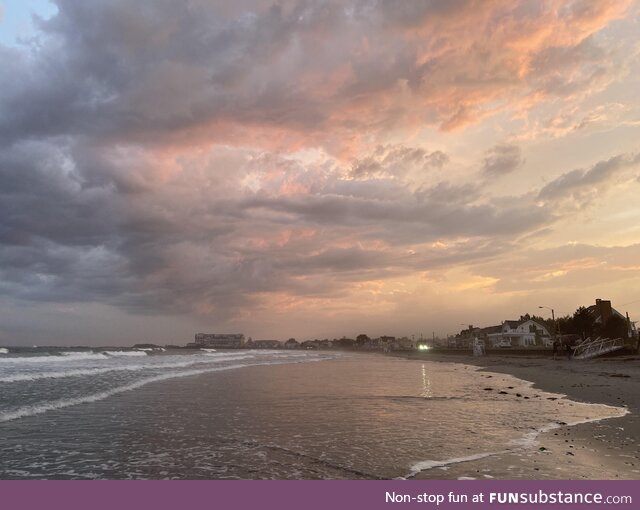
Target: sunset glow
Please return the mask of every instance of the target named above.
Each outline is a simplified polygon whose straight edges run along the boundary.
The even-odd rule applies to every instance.
[[[184,2],[162,1],[24,2],[0,0],[0,325],[0,343],[182,342],[201,330],[239,332],[259,338],[331,338],[346,335],[445,335],[461,329],[461,321],[483,326],[536,311],[547,303],[561,316],[603,297],[634,319],[640,318],[640,2],[619,0],[475,1],[286,1]]]

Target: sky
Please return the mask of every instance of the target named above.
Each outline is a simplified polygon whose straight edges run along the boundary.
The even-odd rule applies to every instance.
[[[447,0],[236,1],[172,0],[0,1],[0,345],[125,345],[138,342],[186,344],[196,332],[241,332],[256,339],[327,338],[365,334],[444,336],[470,325],[487,326],[528,313],[566,315],[598,298],[611,299],[614,307],[640,321],[640,2],[632,0]]]

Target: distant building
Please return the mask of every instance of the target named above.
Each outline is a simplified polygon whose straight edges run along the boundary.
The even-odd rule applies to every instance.
[[[253,348],[260,349],[276,349],[281,348],[282,345],[280,341],[276,340],[253,340]]]
[[[243,334],[217,334],[197,333],[195,336],[195,341],[193,345],[198,347],[215,348],[240,348],[244,346],[245,338]]]
[[[391,343],[391,350],[415,350],[417,347],[415,340],[405,337],[395,339]]]

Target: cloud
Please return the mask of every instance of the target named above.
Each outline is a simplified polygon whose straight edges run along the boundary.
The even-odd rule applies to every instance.
[[[640,243],[626,246],[600,246],[583,243],[575,243],[544,249],[537,249],[530,246],[525,249],[512,251],[510,258],[497,263],[479,264],[475,270],[482,275],[499,279],[494,290],[499,293],[516,292],[523,289],[523,281],[527,282],[526,288],[530,293],[552,290],[565,291],[569,289],[591,288],[601,292],[609,293],[616,282],[630,282],[637,278],[640,256]]]
[[[640,162],[640,154],[621,154],[606,160],[600,161],[587,170],[579,169],[564,173],[543,187],[538,194],[538,200],[546,202],[562,202],[575,204],[582,208],[587,206],[598,197],[604,194],[619,183],[619,179],[625,171],[635,168]]]
[[[595,124],[603,112],[584,117],[575,102],[622,78],[626,68],[613,72],[621,50],[599,33],[626,12],[629,2],[586,3],[556,0],[545,3],[459,0],[454,2],[323,2],[289,1],[195,2],[99,0],[90,3],[56,0],[57,14],[40,22],[29,45],[0,49],[0,294],[22,302],[97,303],[140,314],[182,314],[208,317],[220,321],[247,320],[248,314],[293,309],[325,310],[332,301],[357,296],[366,288],[461,264],[476,264],[505,259],[525,237],[549,231],[565,208],[556,207],[566,198],[586,203],[637,164],[637,156],[617,156],[587,169],[565,173],[543,187],[497,198],[487,194],[486,182],[467,183],[462,179],[465,139],[453,143],[461,157],[438,142],[442,132],[463,129],[497,114],[526,119],[546,100],[565,100],[571,117]],[[515,171],[525,161],[518,145],[498,144],[484,154],[483,175],[495,177]]]
[[[560,0],[533,8],[525,2],[458,2],[445,6],[414,1],[391,4],[287,2],[281,6],[245,3],[237,10],[202,2],[177,5],[170,2],[139,2],[134,9],[125,1],[95,1],[90,8],[67,0],[57,1],[58,14],[40,23],[39,44],[27,58],[24,52],[3,48],[4,72],[13,77],[0,96],[2,108],[13,113],[0,122],[0,140],[10,141],[26,136],[70,136],[87,135],[156,144],[234,139],[249,128],[257,131],[267,144],[274,141],[272,131],[301,143],[323,144],[345,151],[346,138],[359,138],[356,132],[410,126],[424,122],[447,130],[461,128],[496,112],[496,105],[534,104],[550,96],[571,97],[601,78],[612,80],[611,52],[590,36],[624,14],[629,2],[603,2],[596,10]]]
[[[371,155],[354,161],[349,175],[354,178],[396,177],[403,178],[412,171],[423,173],[432,168],[442,168],[449,160],[449,156],[441,151],[430,152],[421,148],[408,147],[403,145],[385,146],[379,145]]]
[[[520,147],[515,145],[503,144],[495,146],[488,151],[483,163],[483,172],[488,175],[494,177],[498,177],[513,172],[524,163]]]

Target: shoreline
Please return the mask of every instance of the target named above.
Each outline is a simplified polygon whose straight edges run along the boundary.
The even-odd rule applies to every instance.
[[[477,367],[482,372],[507,374],[531,383],[533,388],[546,392],[561,394],[573,401],[626,408],[627,415],[572,425],[561,425],[537,434],[535,447],[511,452],[499,452],[481,458],[430,469],[416,474],[417,479],[493,478],[502,479],[640,479],[640,356],[623,356],[585,360],[553,359],[549,357],[500,354],[478,357],[462,354],[444,354],[429,352],[389,353],[389,355],[410,360],[457,363]]]

